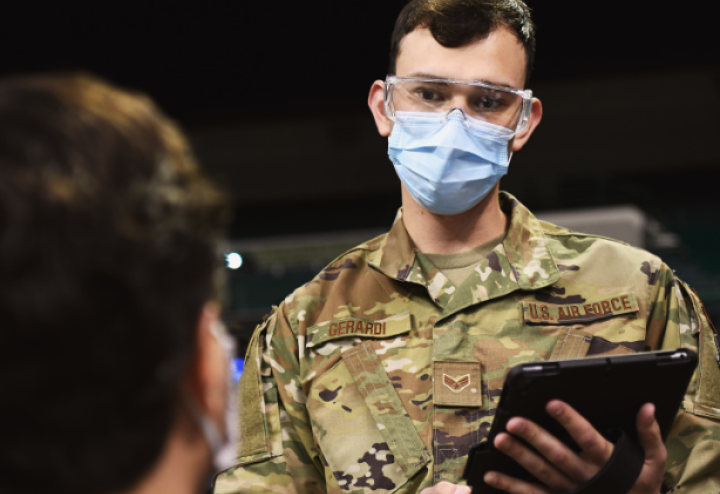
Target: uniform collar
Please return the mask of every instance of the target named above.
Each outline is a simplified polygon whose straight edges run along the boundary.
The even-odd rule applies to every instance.
[[[488,283],[493,276],[489,276],[490,272],[479,270],[477,282],[474,291],[481,293],[480,299],[486,300],[504,295],[515,290],[536,290],[553,284],[559,280],[559,270],[550,252],[539,220],[511,194],[500,191],[500,204],[503,211],[511,217],[508,232],[503,243],[496,248],[480,266],[498,273],[505,279],[500,288],[495,281]],[[430,295],[438,304],[444,306],[452,300],[455,288],[440,271],[425,259],[417,257],[414,245],[405,228],[402,218],[402,210],[400,210],[390,231],[386,236],[370,264],[389,277],[399,281],[416,283],[426,286]]]
[[[370,264],[382,272],[389,277],[401,281],[408,281],[413,265],[414,267],[416,254],[414,244],[410,238],[402,220],[403,212],[401,207],[397,213],[395,220],[389,232],[385,237],[380,246],[376,254]]]
[[[511,219],[509,229],[503,244],[509,263],[513,266],[518,277],[519,288],[526,290],[536,290],[553,284],[559,280],[559,270],[548,248],[548,243],[539,220],[511,194],[501,191],[500,196],[501,209],[511,215]]]

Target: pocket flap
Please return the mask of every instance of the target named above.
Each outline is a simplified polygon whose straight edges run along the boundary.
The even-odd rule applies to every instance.
[[[372,342],[367,341],[342,354],[343,359],[354,381],[357,388],[380,431],[393,453],[395,462],[405,473],[409,479],[423,466],[430,460],[430,455],[421,438],[412,420],[407,414],[397,393],[373,347]]]
[[[311,348],[331,340],[350,337],[380,339],[395,336],[409,332],[411,327],[410,314],[404,313],[380,320],[371,320],[351,317],[342,319],[328,321],[307,329],[306,347]]]

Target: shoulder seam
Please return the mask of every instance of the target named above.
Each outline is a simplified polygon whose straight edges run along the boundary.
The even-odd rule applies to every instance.
[[[630,248],[644,253],[654,261],[655,260],[659,261],[659,267],[663,264],[662,258],[644,248],[636,246],[620,240],[600,235],[583,233],[581,232],[572,232],[550,233],[543,232],[546,237],[564,237],[573,235],[604,240]]]
[[[629,246],[634,248],[638,248],[620,240],[600,235],[580,232],[571,231],[561,232],[548,232],[543,229],[543,234],[547,236],[578,236],[595,238],[607,240],[616,243]]]
[[[387,232],[382,234],[359,245],[353,247],[338,255],[331,261],[326,264],[325,267],[329,266],[345,256],[349,255],[355,251],[374,252],[378,250],[377,248],[373,249],[367,247],[367,244],[382,236],[387,235]]]

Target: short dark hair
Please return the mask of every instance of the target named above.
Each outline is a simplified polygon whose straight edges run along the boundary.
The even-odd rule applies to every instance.
[[[130,488],[146,475],[159,458],[178,411],[180,383],[194,355],[197,323],[203,306],[215,297],[215,276],[219,263],[216,247],[227,218],[226,199],[198,169],[183,135],[145,96],[128,93],[86,75],[17,76],[0,82],[0,414],[0,492],[11,494],[43,492],[64,493],[108,493]]]
[[[485,38],[497,28],[506,27],[516,36],[525,49],[527,63],[525,85],[529,81],[535,57],[535,26],[531,19],[531,10],[522,0],[411,0],[402,10],[396,21],[391,40],[390,60],[388,74],[394,76],[402,38],[419,27],[428,28],[436,41],[444,47],[452,48],[461,47]]]

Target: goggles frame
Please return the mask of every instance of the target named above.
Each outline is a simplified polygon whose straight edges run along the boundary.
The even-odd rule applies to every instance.
[[[446,84],[460,84],[474,86],[484,88],[489,90],[509,93],[517,95],[522,98],[522,107],[520,117],[513,134],[518,134],[527,128],[532,107],[533,91],[528,89],[522,90],[493,84],[481,81],[473,80],[427,77],[400,77],[392,75],[387,75],[385,82],[384,107],[386,116],[397,123],[394,106],[392,102],[392,95],[395,84],[399,82],[420,82]],[[446,111],[446,115],[458,108],[454,107]]]

